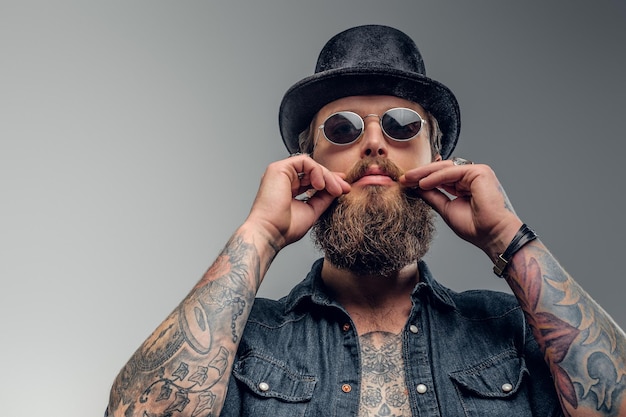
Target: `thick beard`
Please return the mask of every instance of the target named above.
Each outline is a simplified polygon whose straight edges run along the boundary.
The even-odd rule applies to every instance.
[[[312,236],[317,247],[323,251],[327,259],[337,268],[348,270],[360,275],[373,276],[387,276],[392,275],[408,265],[414,263],[423,257],[429,249],[435,230],[435,218],[433,210],[411,189],[373,185],[365,187],[357,193],[350,193],[335,200],[313,227]],[[357,170],[363,172],[362,167]]]

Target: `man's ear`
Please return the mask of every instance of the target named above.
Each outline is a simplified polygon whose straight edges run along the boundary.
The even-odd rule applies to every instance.
[[[442,158],[440,154],[438,153],[436,153],[433,158],[433,162],[437,162],[442,160]]]

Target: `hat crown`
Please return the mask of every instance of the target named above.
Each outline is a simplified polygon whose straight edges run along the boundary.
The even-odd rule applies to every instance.
[[[363,68],[388,68],[425,75],[425,66],[419,50],[413,40],[401,31],[390,27],[377,25],[365,25],[346,30],[336,35],[328,41],[320,53],[316,64],[315,73],[338,69]]]

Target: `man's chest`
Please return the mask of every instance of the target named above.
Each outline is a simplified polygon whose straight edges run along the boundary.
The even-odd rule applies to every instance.
[[[407,416],[411,415],[408,398],[408,391],[405,379],[405,367],[403,362],[401,334],[393,334],[385,332],[373,332],[360,336],[361,360],[361,370],[362,374],[359,408],[359,416],[363,417],[384,416]]]

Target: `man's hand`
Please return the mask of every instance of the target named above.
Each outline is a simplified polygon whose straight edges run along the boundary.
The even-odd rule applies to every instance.
[[[505,193],[491,168],[485,165],[476,164],[456,165],[450,160],[440,161],[407,171],[400,179],[400,183],[408,187],[419,187],[422,198],[437,211],[453,231],[459,236],[480,248],[493,259],[505,250],[522,223],[515,213]]]
[[[247,226],[261,227],[273,245],[279,249],[302,238],[335,198],[350,191],[350,185],[342,178],[341,174],[331,172],[308,156],[303,154],[272,163],[266,170],[262,178],[258,192],[246,222]],[[313,195],[305,202],[294,198],[306,191]]]

